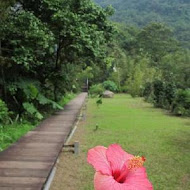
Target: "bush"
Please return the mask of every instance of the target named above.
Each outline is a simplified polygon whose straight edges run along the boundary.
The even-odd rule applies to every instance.
[[[144,87],[143,95],[146,99],[151,95],[153,91],[152,84],[151,82],[147,82]]]
[[[96,84],[91,86],[89,91],[90,93],[93,97],[103,94],[104,90],[105,90],[103,86],[101,85],[103,84]]]
[[[190,116],[190,89],[183,90],[179,89],[177,93],[174,101],[172,107],[172,112],[177,115]]]
[[[165,90],[164,87],[164,82],[159,80],[157,80],[153,82],[153,102],[156,107],[163,107],[164,103],[164,97],[165,99],[164,94],[165,94],[164,91]]]
[[[166,82],[159,80],[157,80],[153,82],[153,102],[156,107],[166,108],[167,109],[171,109],[172,102],[174,101],[176,94],[177,89],[174,83],[172,82]]]
[[[147,82],[144,87],[143,93],[143,97],[144,96],[146,101],[150,103],[153,103],[154,102],[153,97],[154,97],[153,92],[154,92],[153,89],[153,84],[151,82]]]
[[[107,90],[109,90],[113,92],[117,92],[118,90],[118,88],[116,84],[112,81],[104,81],[103,83],[103,87]]]
[[[0,99],[0,125],[2,123],[3,124],[8,122],[9,118],[9,112],[6,104]]]
[[[151,101],[157,107],[165,108],[170,110],[172,110],[170,111],[176,115],[183,116],[190,116],[190,89],[184,89],[186,90],[179,89],[178,90],[173,82],[166,82],[159,80],[157,80],[152,83],[147,83],[145,86],[144,92],[143,94],[146,100],[150,102]]]
[[[128,87],[129,86],[125,85],[121,87],[121,92],[126,93],[128,92]]]

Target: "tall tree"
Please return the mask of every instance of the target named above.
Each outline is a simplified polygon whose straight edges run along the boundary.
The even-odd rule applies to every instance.
[[[155,62],[161,61],[160,60],[161,58],[168,53],[171,53],[176,51],[178,46],[177,42],[174,37],[172,32],[171,29],[164,25],[160,23],[152,23],[142,29],[137,36],[137,39],[139,47],[139,51],[146,53],[148,53]]]

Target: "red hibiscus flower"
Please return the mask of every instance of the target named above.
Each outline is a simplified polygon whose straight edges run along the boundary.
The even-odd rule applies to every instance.
[[[117,144],[113,144],[106,148],[102,146],[98,146],[89,150],[87,159],[89,163],[93,166],[96,171],[94,178],[94,184],[95,190],[153,190],[152,184],[149,181],[147,177],[146,170],[143,166],[145,159],[144,157],[136,157],[126,152]]]

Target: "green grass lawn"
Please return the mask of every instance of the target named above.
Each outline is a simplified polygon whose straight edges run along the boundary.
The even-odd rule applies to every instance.
[[[116,95],[114,99],[103,99],[103,104],[98,108],[97,108],[95,99],[90,99],[88,104],[87,117],[85,128],[87,130],[87,134],[85,146],[82,147],[85,153],[88,149],[97,145],[108,146],[113,143],[118,143],[128,152],[132,154],[141,156],[141,155],[145,156],[147,160],[145,164],[150,181],[152,182],[155,190],[190,190],[190,119],[171,116],[164,110],[153,108],[151,104],[146,103],[140,98],[133,99],[128,95]],[[85,190],[89,190],[93,189],[93,184],[92,180],[94,172],[90,166],[81,167],[81,174],[85,180],[84,186],[80,189]],[[97,124],[99,127],[96,132],[95,129]]]

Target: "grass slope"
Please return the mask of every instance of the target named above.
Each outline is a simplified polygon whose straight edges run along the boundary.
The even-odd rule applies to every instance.
[[[87,151],[88,149],[97,145],[102,145],[107,146],[113,143],[118,143],[128,152],[135,155],[144,155],[147,159],[145,165],[147,169],[148,175],[154,186],[155,190],[186,190],[190,189],[190,143],[190,120],[167,115],[163,110],[153,108],[150,104],[146,103],[139,98],[133,100],[130,96],[122,95],[118,95],[113,99],[104,99],[103,104],[99,109],[96,107],[95,100],[91,99],[89,102],[86,130],[88,130],[88,135],[84,151]],[[93,189],[92,182],[92,170],[87,168],[82,170],[86,181],[85,186],[80,189],[88,190]],[[94,129],[98,123],[99,128],[95,133]]]

